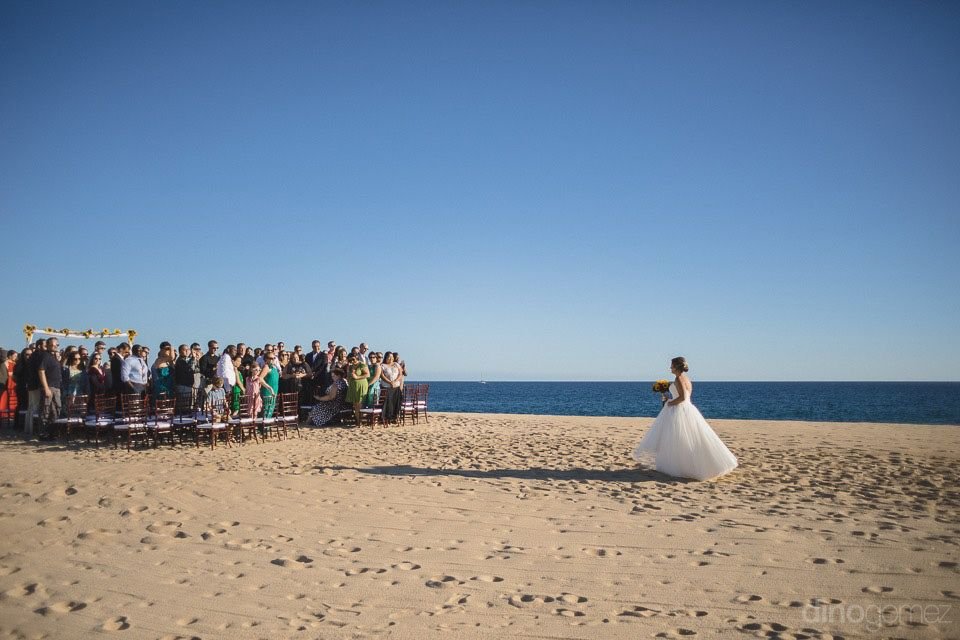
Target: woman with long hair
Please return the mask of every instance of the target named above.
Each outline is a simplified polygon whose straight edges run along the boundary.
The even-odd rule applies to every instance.
[[[160,345],[157,357],[151,367],[153,385],[154,397],[158,398],[162,396],[173,397],[174,391],[174,353],[171,343],[164,341]]]
[[[323,426],[337,416],[344,405],[344,400],[347,390],[347,384],[344,378],[344,371],[335,368],[331,373],[332,381],[324,393],[316,396],[316,403],[309,415],[309,422],[315,426]]]
[[[398,424],[402,398],[402,371],[399,365],[394,361],[394,353],[387,351],[384,357],[384,362],[381,367],[381,393],[386,393],[382,416],[384,424]]]

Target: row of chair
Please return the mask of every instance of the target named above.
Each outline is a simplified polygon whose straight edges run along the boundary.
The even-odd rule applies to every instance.
[[[401,424],[406,424],[408,418],[413,424],[417,424],[421,414],[428,423],[428,408],[429,384],[417,384],[409,383],[404,385],[399,417]],[[381,393],[378,402],[371,407],[361,409],[360,413],[367,421],[369,425],[379,424],[383,426],[383,409],[386,393]],[[350,419],[353,410],[348,408],[341,411],[341,419]]]
[[[160,396],[152,405],[141,394],[125,394],[118,396],[99,395],[94,398],[92,415],[88,410],[89,399],[85,394],[67,397],[65,416],[57,419],[53,422],[57,437],[69,440],[75,432],[83,432],[87,441],[99,446],[101,439],[110,440],[116,448],[122,440],[128,450],[140,443],[156,446],[165,441],[171,444],[193,441],[197,447],[208,442],[213,449],[220,440],[230,447],[234,441],[241,444],[251,439],[255,442],[265,441],[271,438],[286,439],[291,429],[300,437],[297,410],[297,393],[289,393],[274,397],[264,398],[265,409],[261,415],[254,415],[245,396],[239,396],[239,410],[231,414],[225,399],[198,401],[198,394],[187,392],[174,397]]]

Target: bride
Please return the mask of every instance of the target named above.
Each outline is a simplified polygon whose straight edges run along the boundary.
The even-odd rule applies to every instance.
[[[671,360],[671,372],[677,377],[669,388],[671,399],[666,403],[633,453],[633,457],[637,462],[655,463],[655,470],[671,476],[704,480],[716,478],[728,473],[737,467],[737,460],[711,428],[696,407],[691,403],[692,383],[686,373],[689,369],[684,357],[676,357]]]

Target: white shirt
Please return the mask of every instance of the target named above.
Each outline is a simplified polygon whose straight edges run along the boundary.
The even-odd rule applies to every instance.
[[[228,353],[224,353],[218,362],[217,369],[217,376],[221,377],[224,381],[224,388],[232,389],[237,384],[236,371],[232,359]]]

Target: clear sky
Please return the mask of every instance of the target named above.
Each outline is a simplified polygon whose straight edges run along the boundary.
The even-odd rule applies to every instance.
[[[134,328],[155,351],[160,340],[305,344],[313,338],[399,350],[417,379],[645,380],[666,375],[669,357],[687,355],[695,380],[960,380],[960,5],[953,2],[139,2],[2,2],[0,6],[0,231],[4,277],[0,345],[20,347],[23,323],[76,328]]]

